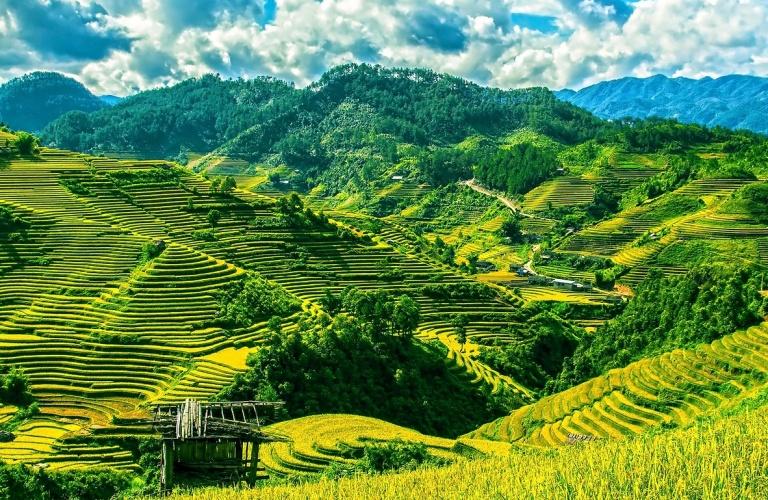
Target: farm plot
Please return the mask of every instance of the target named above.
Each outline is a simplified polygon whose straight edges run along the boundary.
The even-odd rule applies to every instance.
[[[122,434],[126,425],[113,423],[140,416],[145,402],[212,397],[245,367],[245,356],[266,339],[266,324],[226,332],[209,321],[217,315],[217,292],[249,271],[260,273],[303,301],[305,310],[316,310],[316,301],[327,289],[337,292],[349,286],[409,294],[420,303],[423,320],[419,331],[446,339],[451,317],[471,309],[479,316],[495,317],[518,310],[520,299],[456,297],[442,300],[421,293],[424,285],[470,283],[471,279],[434,264],[428,258],[398,250],[387,244],[339,236],[335,226],[295,226],[279,221],[271,209],[272,199],[261,194],[234,192],[232,196],[211,193],[209,181],[188,172],[175,170],[165,162],[112,160],[46,149],[38,160],[16,159],[0,172],[0,201],[31,224],[23,238],[0,247],[0,363],[21,367],[29,375],[32,390],[41,405],[41,419],[63,429],[76,423],[79,431],[101,437],[103,445],[85,448],[67,432],[53,436],[47,444],[26,454],[0,447],[0,459],[46,461],[51,467],[69,468],[103,462],[130,469],[128,456],[108,442],[109,436]],[[497,387],[501,383],[516,385],[470,357],[449,354],[449,361],[468,374],[468,380]],[[503,318],[474,322],[469,332],[474,339],[498,337]],[[403,229],[396,221],[383,222],[382,238],[403,238]],[[19,429],[19,443],[38,438],[34,427]],[[292,332],[297,318],[284,318],[283,330]],[[147,246],[163,249],[153,258],[145,257]],[[216,209],[222,217],[212,225],[207,214]]]
[[[262,461],[267,471],[279,477],[321,473],[329,467],[353,467],[363,455],[365,446],[393,441],[399,441],[424,445],[430,455],[449,460],[469,455],[488,454],[504,454],[509,452],[509,445],[466,439],[454,440],[428,436],[413,430],[372,418],[352,415],[328,414],[300,418],[268,426],[269,431],[289,438],[291,442],[267,444],[262,451],[263,457]]]
[[[545,446],[557,446],[587,439],[617,438],[642,432],[650,427],[665,424],[683,425],[713,409],[733,404],[757,388],[764,387],[768,373],[768,324],[764,323],[692,349],[679,349],[656,357],[643,359],[567,390],[544,398],[533,404],[519,409],[509,416],[484,426],[472,433],[471,437],[516,441]]]
[[[526,194],[522,206],[524,211],[533,212],[566,206],[586,205],[593,201],[595,181],[573,176],[561,176],[543,183]]]

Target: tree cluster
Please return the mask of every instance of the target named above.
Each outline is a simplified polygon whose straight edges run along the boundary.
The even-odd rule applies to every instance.
[[[451,371],[444,361],[445,353],[435,345],[412,342],[408,333],[413,331],[418,321],[419,308],[411,297],[349,289],[338,295],[328,292],[323,303],[325,311],[334,315],[304,316],[297,332],[282,332],[278,321],[271,323],[273,334],[267,346],[251,356],[248,361],[249,369],[220,394],[225,399],[280,399],[286,402],[286,418],[293,418],[316,413],[354,413],[383,419],[433,434],[455,436],[471,429],[478,424],[504,412],[491,398]],[[471,408],[471,411],[457,411],[457,408]]]
[[[656,270],[639,286],[635,297],[620,315],[601,326],[595,334],[584,337],[572,357],[567,360],[562,371],[552,385],[552,390],[562,390],[612,369],[625,366],[635,360],[681,347],[687,347],[702,343],[710,343],[720,337],[759,322],[765,313],[765,298],[759,293],[762,287],[763,274],[758,269],[737,265],[710,264],[694,268],[682,276],[665,276]]]
[[[220,292],[218,297],[219,309],[216,316],[217,322],[227,327],[248,327],[259,321],[263,321],[275,316],[285,317],[299,310],[300,304],[296,298],[286,292],[282,287],[255,274],[250,274],[245,278],[231,283]]]

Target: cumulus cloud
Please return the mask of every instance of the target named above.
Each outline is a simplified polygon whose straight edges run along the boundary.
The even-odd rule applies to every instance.
[[[427,67],[464,76],[479,82],[504,87],[543,85],[554,88],[579,87],[604,79],[629,75],[716,76],[729,73],[761,74],[768,70],[768,4],[762,0],[370,0],[0,0],[0,79],[35,69],[61,70],[74,75],[99,92],[125,94],[214,71],[229,77],[269,74],[305,85],[336,64],[358,62]]]
[[[113,50],[127,50],[131,43],[130,38],[124,33],[109,25],[108,12],[98,3],[83,4],[61,0],[0,0],[0,12],[11,27],[9,35],[15,37],[37,53],[47,57],[71,60],[93,60],[105,57]]]

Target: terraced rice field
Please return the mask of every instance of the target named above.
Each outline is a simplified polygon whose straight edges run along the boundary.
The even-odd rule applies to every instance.
[[[264,341],[267,331],[265,323],[228,332],[207,323],[217,313],[216,293],[248,271],[258,272],[303,301],[305,310],[317,309],[315,302],[327,289],[339,291],[350,285],[369,290],[383,289],[410,294],[420,303],[423,321],[419,331],[427,338],[449,339],[439,334],[449,329],[450,315],[469,310],[486,317],[516,310],[521,301],[503,294],[493,300],[438,300],[423,295],[419,289],[426,284],[460,282],[468,279],[423,257],[398,251],[389,244],[339,238],[334,228],[288,227],[274,218],[270,197],[238,189],[232,197],[209,194],[209,182],[188,172],[171,182],[134,181],[123,173],[168,168],[165,162],[113,160],[54,150],[43,150],[39,159],[14,159],[0,174],[0,202],[31,223],[25,239],[0,245],[0,363],[23,367],[41,407],[41,415],[19,430],[16,445],[0,444],[0,459],[42,462],[62,469],[104,461],[126,469],[133,466],[123,451],[108,444],[110,436],[143,432],[130,426],[130,420],[142,416],[147,402],[212,397],[245,367],[245,358]],[[479,384],[515,383],[493,373],[469,354],[445,360]],[[148,263],[139,259],[143,245],[162,240],[167,249]],[[214,207],[224,215],[216,227],[212,241],[197,234],[210,228],[205,215]],[[501,320],[472,325],[472,335],[489,337],[496,334]],[[393,222],[385,225],[381,238],[406,241],[406,229]],[[83,433],[103,438],[104,446],[79,445]],[[379,279],[382,272],[395,268],[402,272],[403,279]],[[296,318],[284,318],[283,330],[296,329]],[[16,450],[27,438],[38,445]],[[38,429],[54,429],[47,433],[44,444]]]
[[[546,446],[563,445],[586,439],[620,438],[642,432],[650,427],[666,424],[684,425],[696,417],[719,407],[733,404],[743,397],[763,388],[768,380],[768,322],[728,335],[712,343],[687,350],[679,349],[656,357],[643,359],[624,368],[612,370],[604,375],[515,411],[512,415],[483,426],[470,436]]]
[[[510,444],[468,439],[455,440],[433,437],[377,419],[353,415],[330,414],[310,416],[268,426],[268,431],[290,438],[290,442],[269,443],[262,449],[263,464],[270,475],[281,477],[321,473],[332,465],[352,467],[359,460],[366,445],[395,440],[423,444],[431,455],[450,460],[464,456],[489,455],[502,455],[509,452]]]
[[[556,208],[565,206],[584,205],[589,203],[593,200],[595,181],[572,176],[561,176],[543,183],[526,194],[522,205],[524,211],[531,212],[545,210],[551,207]]]
[[[704,179],[695,181],[673,192],[648,203],[623,211],[615,217],[576,233],[565,239],[558,247],[558,251],[607,257],[617,264],[632,268],[621,281],[630,285],[639,283],[651,268],[659,268],[675,274],[676,269],[655,261],[660,252],[670,245],[683,240],[747,240],[768,237],[768,227],[757,224],[747,215],[724,212],[722,208],[727,197],[750,181],[735,179]]]

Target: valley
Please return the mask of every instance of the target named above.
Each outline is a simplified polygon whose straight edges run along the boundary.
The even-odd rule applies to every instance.
[[[269,479],[247,494],[277,497],[353,494],[397,497],[401,490],[382,493],[382,480],[399,488],[417,479],[425,495],[462,466],[496,483],[492,488],[473,483],[479,492],[520,491],[553,495],[572,486],[542,480],[579,455],[602,465],[610,453],[643,453],[721,428],[761,425],[768,380],[765,271],[768,264],[767,141],[761,136],[665,121],[605,122],[538,89],[502,91],[426,71],[350,65],[336,68],[308,88],[298,90],[274,79],[228,81],[209,76],[137,95],[78,119],[66,113],[37,136],[4,128],[0,135],[0,390],[0,461],[22,474],[39,469],[54,478],[103,473],[131,497],[157,491],[158,436],[151,420],[154,406],[189,401],[284,401],[285,406],[258,425],[279,440],[263,444],[257,470]],[[545,457],[553,463],[506,491],[494,475]],[[213,136],[189,129],[188,115],[216,117],[217,106],[235,106]],[[145,141],[138,136],[157,105],[176,117]],[[729,467],[746,437],[738,432],[727,440]],[[177,491],[178,497],[217,498],[231,491]],[[203,477],[182,477],[190,489],[217,481]],[[729,484],[722,488],[756,495],[761,487]],[[677,467],[691,458],[688,446],[670,459]],[[607,492],[606,485],[587,482],[582,492]]]

